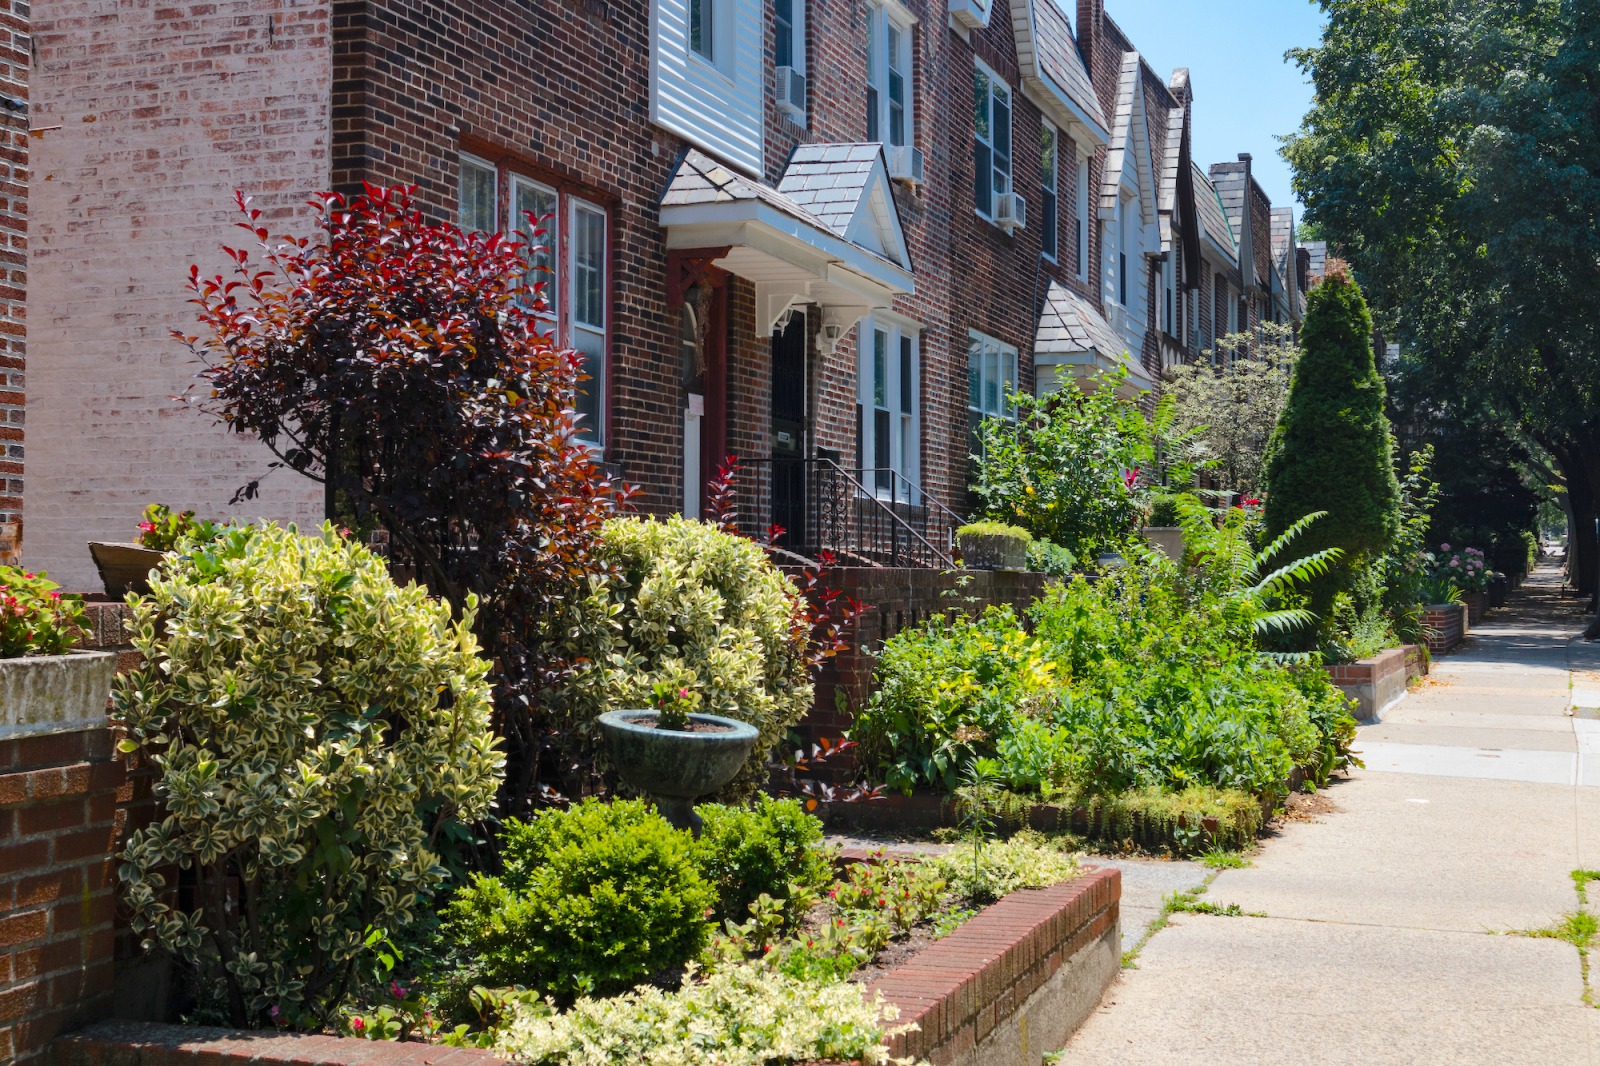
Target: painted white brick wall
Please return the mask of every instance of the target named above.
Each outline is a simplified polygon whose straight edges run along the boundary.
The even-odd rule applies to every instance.
[[[174,401],[194,380],[198,365],[169,331],[194,331],[194,317],[184,285],[191,262],[212,273],[225,269],[219,245],[250,239],[236,228],[235,188],[253,195],[277,228],[309,229],[308,197],[331,181],[331,50],[330,0],[218,0],[190,4],[140,0],[36,0],[32,16],[37,51],[32,92],[32,162],[25,562],[76,590],[100,589],[85,542],[130,539],[144,505],[159,501],[206,516],[316,521],[320,513],[320,487],[285,470],[265,478],[260,499],[230,510],[227,501],[241,485],[267,472],[270,455],[257,443],[225,432],[208,418]]]

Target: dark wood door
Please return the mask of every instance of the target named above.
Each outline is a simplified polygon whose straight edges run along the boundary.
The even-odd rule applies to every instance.
[[[779,543],[794,550],[802,549],[806,540],[805,507],[807,482],[805,461],[807,331],[806,315],[796,312],[781,332],[772,335],[771,433],[773,467],[772,490],[773,522],[786,531]]]

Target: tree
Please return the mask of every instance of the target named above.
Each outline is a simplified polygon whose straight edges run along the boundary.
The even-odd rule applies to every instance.
[[[1600,227],[1600,5],[1550,0],[1320,0],[1329,18],[1320,46],[1291,53],[1316,83],[1316,104],[1284,149],[1311,221],[1353,261],[1376,304],[1394,318],[1398,340],[1457,384],[1505,432],[1525,432],[1557,459],[1570,488],[1580,588],[1600,588],[1600,546],[1594,522],[1600,482]]]
[[[1250,496],[1260,495],[1262,467],[1268,445],[1288,397],[1291,374],[1299,350],[1291,327],[1263,322],[1260,335],[1234,334],[1218,339],[1212,363],[1183,364],[1169,372],[1166,394],[1174,404],[1175,430],[1192,435],[1200,457],[1227,490]]]
[[[987,518],[1022,527],[1035,536],[1066,548],[1080,559],[1093,559],[1101,551],[1112,550],[1137,529],[1146,501],[1140,471],[1153,458],[1148,425],[1137,404],[1116,394],[1128,374],[1121,370],[1096,377],[1087,392],[1070,387],[1038,400],[1021,392],[1009,397],[1016,410],[1016,419],[990,418],[981,425],[976,490]]]
[[[496,667],[496,729],[507,739],[508,771],[500,813],[523,811],[539,787],[542,758],[562,732],[551,699],[584,665],[573,651],[575,627],[610,624],[594,611],[594,581],[606,571],[595,555],[603,523],[625,497],[580,438],[574,404],[582,357],[552,344],[540,322],[542,282],[530,283],[527,249],[515,240],[426,222],[410,203],[410,190],[370,187],[350,204],[332,192],[316,197],[319,236],[273,237],[241,194],[242,224],[260,249],[225,248],[234,265],[232,277],[189,274],[201,325],[200,336],[181,336],[206,365],[202,377],[211,393],[196,402],[233,431],[257,435],[285,466],[324,484],[327,517],[362,529],[381,526],[424,583],[461,615],[471,594],[481,601],[475,632]]]
[[[1385,385],[1375,366],[1372,343],[1372,320],[1359,288],[1342,264],[1332,261],[1322,283],[1309,293],[1301,340],[1302,352],[1295,366],[1287,403],[1269,445],[1265,466],[1266,498],[1264,514],[1264,534],[1269,541],[1285,533],[1307,514],[1327,511],[1327,517],[1308,530],[1301,547],[1312,552],[1337,546],[1343,553],[1339,566],[1311,585],[1313,611],[1325,617],[1335,594],[1352,586],[1357,575],[1391,548],[1399,528],[1399,490],[1394,469],[1392,437],[1386,412]]]

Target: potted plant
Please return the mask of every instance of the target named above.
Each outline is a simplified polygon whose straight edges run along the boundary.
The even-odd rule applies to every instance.
[[[45,574],[29,573],[13,567],[0,567],[0,740],[91,728],[104,721],[117,659],[113,653],[76,651],[72,648],[83,632],[83,605],[79,598],[64,596]]]
[[[150,504],[144,511],[143,520],[138,523],[140,533],[134,542],[89,542],[89,548],[109,597],[120,600],[130,592],[143,596],[149,594],[149,573],[160,565],[163,556],[184,539],[207,541],[214,539],[223,527],[213,522],[197,520],[193,511],[175,513],[164,504]]]
[[[1184,553],[1184,543],[1183,532],[1179,522],[1178,495],[1169,493],[1159,493],[1153,497],[1146,524],[1142,530],[1143,537],[1149,545],[1175,562],[1181,561]]]
[[[992,521],[983,521],[966,525],[957,530],[957,539],[963,564],[970,569],[1003,570],[1021,570],[1027,567],[1028,550],[1033,541],[1032,535],[1025,529]]]
[[[696,712],[702,697],[690,687],[692,682],[688,678],[658,681],[653,687],[653,709],[610,711],[597,718],[613,766],[624,781],[650,796],[663,816],[675,826],[699,836],[702,821],[694,809],[696,799],[720,790],[738,774],[759,735],[755,726],[728,718]]]

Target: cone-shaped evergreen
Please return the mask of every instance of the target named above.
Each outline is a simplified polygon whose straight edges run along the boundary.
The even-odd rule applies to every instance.
[[[1337,568],[1312,587],[1312,609],[1324,614],[1338,591],[1349,587],[1357,574],[1392,545],[1399,524],[1399,491],[1393,464],[1393,441],[1386,413],[1386,388],[1374,362],[1372,320],[1361,291],[1342,264],[1331,262],[1325,279],[1309,293],[1301,338],[1302,353],[1295,364],[1289,397],[1268,449],[1265,462],[1266,495],[1264,521],[1270,539],[1310,512],[1327,511],[1296,546],[1302,553],[1337,546],[1345,553]]]

